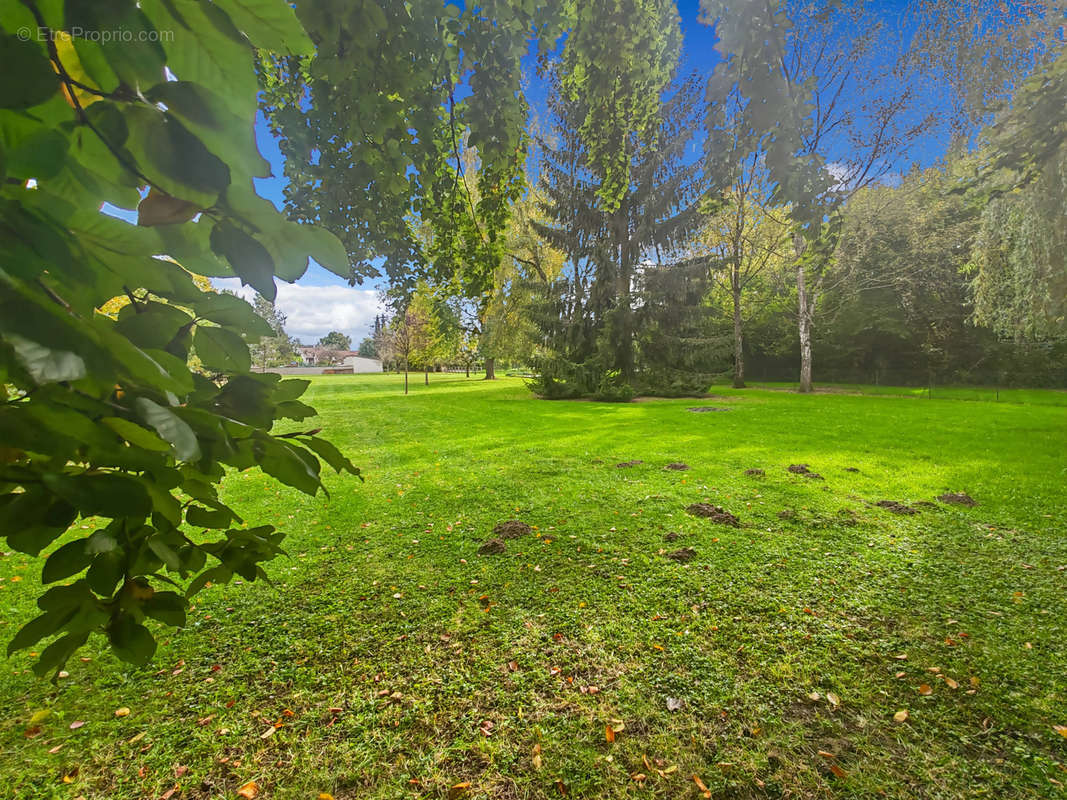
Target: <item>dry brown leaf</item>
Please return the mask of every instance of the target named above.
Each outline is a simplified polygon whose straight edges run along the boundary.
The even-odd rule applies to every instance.
[[[518,671],[519,667],[516,661],[513,660],[508,662],[507,666],[509,671],[513,672]]]
[[[196,204],[176,198],[156,189],[152,188],[147,196],[141,200],[138,206],[138,219],[137,224],[141,226],[153,226],[165,224],[175,224],[187,222],[202,210]]]
[[[971,676],[969,680],[970,684],[972,688],[978,688],[980,683],[979,679],[975,676]]]
[[[271,737],[276,733],[277,729],[274,725],[270,727],[260,735],[260,739],[267,739]]]
[[[955,680],[949,677],[945,677],[945,683],[949,688],[954,690],[959,688],[959,683]]]
[[[605,738],[608,743],[613,743],[615,740],[615,730],[611,724],[607,724],[605,727]]]
[[[821,699],[821,695],[815,691],[813,691],[808,694],[808,697],[811,701],[816,702]]]
[[[896,712],[893,718],[895,722],[902,723],[909,719],[909,712],[905,709]]]
[[[76,730],[82,727],[86,724],[85,721],[77,720],[72,721],[69,727],[70,730]]]
[[[827,699],[833,707],[837,708],[840,704],[840,698],[836,694],[832,692],[827,692]]]
[[[830,763],[829,766],[830,771],[834,774],[835,777],[843,779],[843,778],[847,777],[847,773],[838,765],[835,763]]]
[[[160,796],[159,800],[169,800],[179,791],[180,787],[178,784],[176,784],[166,791]]]
[[[1053,725],[1053,730],[1057,733],[1066,738],[1067,738],[1067,725],[1060,725],[1056,724],[1058,725]]]
[[[834,753],[828,751],[822,750],[818,750],[818,754],[824,758],[829,759],[833,759],[836,757]]]
[[[245,800],[253,800],[258,795],[259,791],[258,784],[254,781],[249,781],[238,789],[237,794],[240,797],[245,798]]]
[[[468,781],[455,784],[449,789],[448,794],[449,800],[455,800],[466,795],[471,787],[471,783]]]
[[[921,684],[918,690],[920,695],[925,696],[932,695],[933,691],[932,687],[930,685],[923,683],[925,684]]]
[[[637,782],[643,782],[647,779],[647,775],[643,773],[638,772],[631,774],[631,779]]]

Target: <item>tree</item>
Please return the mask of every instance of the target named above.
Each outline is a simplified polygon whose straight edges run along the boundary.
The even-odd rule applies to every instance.
[[[935,115],[919,111],[921,93],[905,79],[908,56],[905,47],[889,48],[876,37],[885,30],[863,0],[823,7],[797,0],[770,3],[755,10],[742,29],[729,15],[730,3],[717,0],[701,0],[705,20],[718,21],[719,49],[726,57],[709,80],[709,96],[723,96],[739,90],[743,103],[709,107],[707,148],[712,170],[720,180],[734,178],[744,163],[729,156],[739,148],[717,148],[724,136],[742,140],[749,152],[760,154],[768,166],[776,204],[789,206],[793,229],[793,259],[797,289],[797,325],[800,348],[800,392],[812,391],[812,330],[823,286],[840,231],[840,207],[854,192],[877,183],[901,160]]]
[[[756,152],[743,155],[747,161],[708,218],[698,243],[699,250],[708,254],[712,281],[729,296],[733,331],[733,388],[745,388],[744,328],[745,306],[752,300],[758,286],[766,299],[768,286],[760,280],[769,272],[780,267],[786,256],[786,248],[791,242],[788,208],[774,207],[772,200],[772,189],[768,184],[765,166]]]
[[[628,138],[629,186],[610,212],[601,204],[598,178],[589,163],[580,121],[587,115],[581,103],[557,94],[551,103],[557,119],[555,146],[544,145],[542,189],[547,199],[544,210],[552,224],[534,223],[534,229],[552,246],[566,254],[572,273],[552,283],[540,316],[547,352],[539,365],[541,394],[630,394],[641,367],[635,360],[635,283],[639,264],[653,256],[661,268],[685,258],[682,249],[697,227],[702,184],[699,164],[685,163],[683,157],[697,125],[697,82],[689,78],[672,85],[657,113],[658,125],[652,133],[632,131]]]
[[[5,67],[20,77],[0,87],[0,123],[5,179],[0,186],[0,336],[0,531],[9,548],[38,557],[81,518],[96,520],[98,529],[74,536],[44,557],[39,615],[22,627],[9,644],[8,652],[44,644],[34,670],[54,673],[93,633],[104,633],[117,656],[132,663],[146,663],[157,647],[148,619],[167,625],[184,625],[188,600],[207,584],[264,577],[262,564],[278,553],[283,534],[268,525],[248,525],[218,497],[217,486],[227,470],[258,469],[312,496],[322,487],[320,458],[338,471],[359,472],[335,447],[311,430],[272,435],[277,419],[304,420],[316,412],[299,400],[308,382],[252,373],[248,342],[275,333],[242,299],[198,288],[191,274],[238,277],[272,302],[276,277],[292,281],[305,271],[310,256],[327,268],[347,275],[348,260],[341,242],[323,229],[287,221],[253,191],[253,178],[269,174],[253,143],[256,91],[253,47],[278,54],[309,55],[314,49],[286,2],[269,0],[254,5],[143,2],[6,4],[0,12]],[[127,41],[72,43],[71,31],[112,29],[117,21],[144,34]],[[99,213],[103,204],[139,209],[137,227]],[[128,300],[113,317],[95,311],[121,295]],[[9,33],[20,29],[43,32],[30,42]]]
[[[347,0],[322,0],[297,4],[296,12],[318,46],[315,58],[269,57],[260,61],[266,113],[286,158],[287,207],[297,218],[320,222],[340,235],[354,264],[349,277],[354,281],[378,274],[378,258],[392,283],[409,294],[419,277],[443,286],[463,266],[466,294],[477,298],[500,257],[499,238],[507,223],[509,203],[519,196],[526,141],[523,129],[527,110],[520,83],[521,61],[532,37],[548,52],[571,19],[572,4],[559,2],[528,4],[502,3],[461,6],[425,0],[402,3],[366,3],[355,7]],[[464,148],[477,148],[479,202],[473,203],[462,178]],[[433,228],[433,251],[427,250],[411,223],[413,218]]]
[[[271,336],[264,336],[250,346],[253,364],[257,364],[261,369],[288,364],[294,360],[296,356],[293,339],[286,334],[284,327],[287,317],[279,312],[275,305],[257,293],[253,299],[253,307],[257,315],[267,323],[273,332]]]
[[[330,350],[338,350],[347,351],[351,349],[351,338],[348,336],[338,331],[331,331],[319,339],[317,346],[323,348]]]
[[[404,379],[404,395],[409,393],[409,380],[408,375],[413,354],[420,351],[428,340],[427,327],[429,323],[428,319],[418,313],[418,309],[412,308],[410,304],[398,313],[381,332],[379,349],[390,361],[403,363]]]
[[[360,343],[357,352],[360,357],[375,359],[379,358],[378,348],[375,338],[365,337]]]

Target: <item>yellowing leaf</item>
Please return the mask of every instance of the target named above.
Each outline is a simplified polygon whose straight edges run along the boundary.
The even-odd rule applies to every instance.
[[[334,800],[333,795],[329,793],[323,792],[319,794],[317,800]]]
[[[449,789],[448,794],[449,800],[455,800],[466,795],[471,787],[471,782],[462,782],[454,785]]]
[[[249,781],[238,789],[237,794],[238,796],[247,800],[252,800],[259,794],[259,788],[257,783],[253,781]]]
[[[114,716],[119,718],[128,716],[131,712],[130,708],[126,707],[120,707],[114,711]]]
[[[615,731],[611,724],[605,725],[605,738],[608,743],[613,743],[615,740]]]
[[[959,687],[959,683],[955,680],[949,677],[945,677],[945,682],[947,686],[951,689],[956,689]]]
[[[931,695],[933,691],[931,686],[925,683],[920,685],[919,690],[919,694],[923,696],[927,696]]]
[[[906,710],[901,710],[895,713],[893,718],[896,723],[902,723],[908,720],[909,716],[909,712],[905,709]]]
[[[1053,730],[1057,733],[1066,738],[1067,738],[1067,726],[1063,725],[1053,725]]]

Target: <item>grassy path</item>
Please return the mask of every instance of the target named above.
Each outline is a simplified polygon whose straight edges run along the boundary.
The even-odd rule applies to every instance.
[[[394,375],[316,378],[310,394],[328,436],[365,469],[366,484],[333,478],[330,498],[310,500],[250,472],[226,481],[226,497],[252,521],[270,521],[289,531],[288,553],[268,568],[276,585],[213,587],[198,597],[189,628],[170,637],[149,667],[133,670],[91,647],[56,687],[32,678],[25,653],[10,658],[0,684],[6,712],[0,723],[0,798],[159,798],[232,798],[247,781],[256,781],[260,798],[530,797],[700,797],[696,776],[714,797],[1067,797],[1067,739],[1053,727],[1067,724],[1067,413],[1055,392],[1019,395],[1029,403],[723,390],[711,399],[610,404],[533,401],[518,379],[483,382],[439,375],[404,398]],[[0,559],[1,632],[8,637],[31,615],[40,564],[13,553]],[[537,527],[495,555],[478,555],[494,524],[514,517]],[[980,503],[971,509],[938,504],[904,516],[871,504],[930,502],[947,491],[966,491]],[[722,506],[741,520],[737,529],[684,513],[696,501]],[[786,471],[806,462],[822,481]],[[667,557],[686,546],[696,552],[686,564]],[[669,462],[686,462],[689,471],[663,470]],[[725,410],[692,414],[694,405]]]

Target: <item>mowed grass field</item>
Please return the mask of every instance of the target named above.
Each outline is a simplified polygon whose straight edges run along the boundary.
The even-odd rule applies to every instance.
[[[188,629],[167,633],[151,665],[130,669],[94,641],[56,685],[32,677],[26,652],[8,658],[0,682],[0,796],[19,798],[231,798],[252,781],[260,798],[551,797],[770,798],[1022,798],[1067,796],[1067,666],[1067,393],[1028,392],[1025,403],[862,395],[719,389],[709,398],[612,404],[535,401],[520,381],[413,375],[411,396],[400,394],[402,378],[387,376],[318,377],[308,393],[327,435],[363,468],[366,482],[330,476],[331,497],[307,498],[252,472],[230,475],[223,492],[250,523],[271,522],[288,531],[288,554],[267,567],[274,582],[212,587],[196,597]],[[10,553],[0,559],[4,639],[32,616],[41,562]],[[496,522],[519,519],[536,528],[495,554],[478,555]],[[685,513],[698,501],[721,506],[741,520],[737,528]],[[936,502],[938,494],[965,491],[979,503],[970,509]],[[931,503],[906,516],[874,505],[882,500]],[[787,471],[804,462],[822,481]],[[683,547],[695,551],[685,563],[668,557]]]

